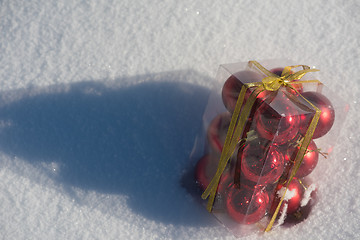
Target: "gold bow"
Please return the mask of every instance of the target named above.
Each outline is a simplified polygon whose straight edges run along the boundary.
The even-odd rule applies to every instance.
[[[310,69],[310,67],[305,65],[299,65],[289,66],[285,67],[281,75],[282,76],[279,76],[271,72],[255,61],[249,61],[249,67],[254,67],[255,65],[255,70],[259,71],[261,73],[266,75],[267,77],[263,78],[261,83],[253,83],[248,84],[248,87],[258,86],[261,84],[265,90],[272,91],[277,91],[280,87],[285,86],[289,86],[292,82],[296,80],[300,80],[306,73],[320,71],[317,69]],[[310,81],[313,82],[319,82],[316,80],[309,80],[305,81],[298,81],[296,82],[297,84]],[[304,69],[293,73],[292,69],[297,68],[301,67]]]
[[[255,61],[249,61],[248,66],[267,76],[260,82],[257,82],[244,84],[239,94],[233,115],[231,120],[218,166],[217,171],[206,189],[201,196],[204,200],[209,197],[207,205],[207,210],[211,212],[215,198],[220,178],[225,169],[230,158],[233,154],[239,141],[249,114],[258,95],[265,90],[270,91],[278,91],[280,87],[287,86],[291,88],[315,110],[315,114],[305,135],[301,143],[300,148],[294,160],[294,167],[287,182],[287,187],[288,187],[299,168],[315,130],[320,114],[320,110],[300,94],[292,85],[294,83],[298,84],[311,82],[315,82],[321,85],[321,82],[317,80],[293,81],[296,80],[300,80],[306,73],[320,71],[316,69],[312,69],[305,65],[286,66],[280,76],[279,76],[271,72]],[[272,218],[265,231],[270,231],[278,213],[285,196],[286,190],[284,193],[274,213]],[[247,100],[242,110],[241,109],[244,102],[245,93],[247,88],[257,87],[252,92],[250,96]],[[293,73],[292,69],[300,67],[304,69]]]

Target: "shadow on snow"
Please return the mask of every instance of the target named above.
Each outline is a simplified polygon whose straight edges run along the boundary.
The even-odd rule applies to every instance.
[[[0,150],[8,154],[18,156],[29,161],[33,164],[56,162],[59,166],[59,175],[53,175],[55,181],[66,187],[77,187],[81,189],[113,194],[125,194],[129,197],[128,204],[136,212],[148,218],[167,223],[182,225],[209,225],[208,216],[203,208],[198,206],[181,186],[181,179],[184,171],[189,165],[189,155],[192,149],[195,137],[201,128],[202,116],[210,90],[196,85],[186,83],[180,78],[195,77],[208,80],[193,71],[180,71],[170,73],[135,77],[126,79],[120,79],[114,82],[138,82],[128,87],[115,87],[96,82],[86,81],[66,86],[63,91],[41,91],[33,96],[27,95],[0,107],[0,120],[11,124],[0,128]]]

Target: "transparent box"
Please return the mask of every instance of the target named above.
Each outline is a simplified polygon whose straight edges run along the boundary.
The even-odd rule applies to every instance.
[[[235,121],[235,129],[241,124],[237,117],[245,116],[244,126],[236,140],[236,145],[230,152],[230,156],[218,184],[214,201],[211,211],[220,222],[237,236],[243,236],[263,231],[269,226],[271,219],[274,219],[273,227],[295,224],[304,220],[308,217],[316,201],[316,183],[313,176],[320,173],[315,170],[319,162],[323,162],[332,151],[348,110],[348,105],[319,81],[311,81],[316,78],[316,73],[308,72],[300,79],[295,79],[290,83],[282,84],[278,90],[272,90],[262,89],[260,84],[251,87],[251,83],[259,83],[270,74],[261,71],[252,64],[246,63],[221,64],[203,117],[204,135],[199,137],[192,154],[194,160],[195,178],[196,184],[201,191],[205,191],[214,177],[219,165],[219,161],[224,148],[225,141],[231,121]],[[291,60],[268,60],[259,63],[270,72],[281,77],[285,67],[295,65]],[[250,84],[246,91],[239,115],[234,118],[234,111],[240,91],[245,84]],[[290,74],[303,70],[304,66],[290,69]],[[315,115],[319,116],[318,124],[311,123]],[[250,99],[255,102],[249,107],[244,106]],[[302,144],[306,138],[308,138],[308,144]],[[308,133],[309,128],[314,128],[313,132]],[[322,111],[316,115],[316,109]],[[235,130],[230,133],[235,136]]]

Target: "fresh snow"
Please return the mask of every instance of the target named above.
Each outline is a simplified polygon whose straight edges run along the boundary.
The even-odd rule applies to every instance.
[[[231,233],[219,224],[183,186],[185,172],[193,163],[189,162],[196,135],[201,129],[202,116],[219,64],[252,60],[287,58],[320,69],[319,78],[351,106],[342,132],[338,137],[336,147],[329,158],[320,162],[313,174],[319,200],[308,219],[290,228],[279,227],[266,234],[248,236],[243,239],[331,239],[360,239],[360,193],[359,173],[360,165],[359,104],[360,86],[358,72],[360,52],[360,6],[358,1],[316,0],[293,1],[277,0],[182,1],[96,0],[71,1],[37,0],[30,1],[2,0],[0,7],[0,239],[234,239]]]

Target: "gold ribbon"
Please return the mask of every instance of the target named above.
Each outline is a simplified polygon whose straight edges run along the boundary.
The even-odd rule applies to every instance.
[[[237,102],[232,117],[218,165],[217,171],[206,189],[201,196],[204,200],[209,197],[207,205],[207,210],[211,212],[215,198],[218,186],[222,173],[223,173],[230,158],[233,154],[236,148],[237,144],[241,141],[240,137],[243,131],[246,122],[257,97],[262,91],[278,91],[280,87],[286,86],[292,89],[306,102],[315,110],[315,114],[305,135],[301,143],[300,148],[294,160],[294,166],[287,182],[287,188],[294,177],[300,166],[305,153],[314,133],[320,114],[320,110],[300,94],[292,85],[294,83],[298,84],[311,82],[321,84],[321,82],[317,80],[293,81],[296,80],[300,80],[306,73],[320,71],[316,69],[311,69],[305,65],[297,65],[285,67],[280,77],[279,76],[271,72],[255,61],[249,61],[248,65],[266,76],[261,82],[257,82],[244,84],[239,94]],[[285,190],[275,211],[265,231],[270,231],[278,213],[287,191]],[[255,87],[250,96],[246,101],[245,105],[243,106],[246,90]],[[304,69],[293,73],[292,69],[300,67]]]

